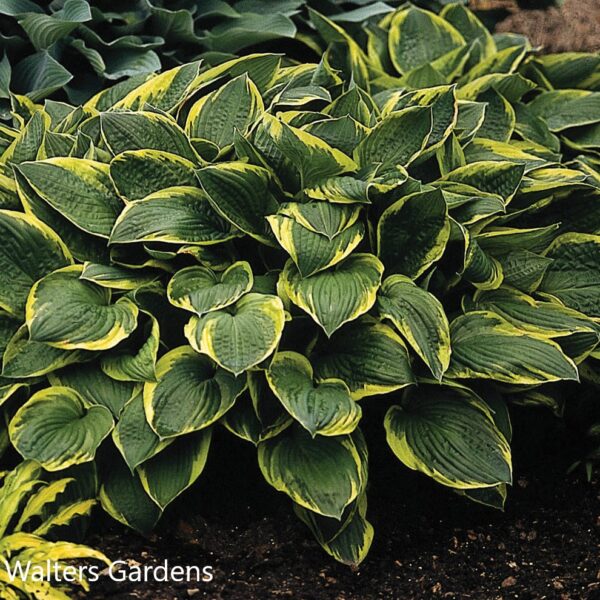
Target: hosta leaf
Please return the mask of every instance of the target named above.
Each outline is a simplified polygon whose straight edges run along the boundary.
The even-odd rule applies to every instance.
[[[311,316],[329,336],[346,322],[351,321],[370,310],[374,303],[384,269],[382,264],[375,256],[368,254],[354,254],[344,261],[327,270],[304,279],[292,261],[288,261],[280,277],[279,284],[291,301]]]
[[[160,340],[160,329],[158,321],[152,314],[141,311],[136,332],[123,345],[119,346],[110,354],[102,357],[101,364],[102,370],[112,378],[119,381],[132,381],[137,382],[154,381],[156,377],[155,369]]]
[[[242,231],[265,243],[272,244],[272,235],[264,216],[276,213],[278,206],[278,202],[269,188],[271,175],[267,169],[240,162],[232,162],[206,167],[197,171],[197,176],[212,205],[216,211]]]
[[[600,121],[600,93],[581,90],[553,90],[537,96],[528,106],[534,114],[545,120],[552,132],[562,131],[568,128],[593,124]]]
[[[477,137],[503,142],[509,142],[516,125],[516,115],[514,109],[508,100],[500,93],[494,89],[490,89],[478,96],[478,100],[486,103],[485,117],[483,122],[477,132]]]
[[[119,299],[115,304],[110,304],[111,295],[110,290],[79,279],[82,268],[78,265],[57,270],[35,283],[30,292],[26,310],[26,319],[32,341],[45,342],[62,349],[104,350],[112,348],[132,333],[137,323],[138,308],[126,298]],[[63,315],[69,315],[69,319],[65,319]]]
[[[102,406],[110,410],[114,417],[118,418],[123,408],[130,400],[135,393],[137,389],[132,383],[116,381],[104,373],[97,364],[90,363],[63,369],[52,374],[48,377],[52,385],[57,386],[67,387],[75,391],[88,406]]]
[[[110,175],[120,195],[131,201],[143,198],[150,194],[170,187],[181,186],[196,186],[195,166],[192,162],[175,154],[159,150],[142,149],[138,150],[126,151],[116,156],[110,163]]]
[[[350,227],[356,222],[360,214],[360,207],[339,205],[328,202],[311,202],[307,203],[289,203],[282,205],[277,214],[288,216],[292,218],[304,227],[316,233],[326,236],[330,240]]]
[[[351,398],[349,389],[344,382],[338,379],[326,379],[317,384],[314,383],[313,370],[309,360],[302,355],[295,352],[282,352],[276,354],[266,374],[269,386],[288,412],[314,437],[318,434],[325,436],[336,436],[351,433],[357,426],[361,416],[361,407]]]
[[[29,339],[29,332],[26,325],[23,325],[10,340],[4,351],[1,377],[12,378],[27,378],[41,376],[73,363],[81,362],[86,356],[85,352],[78,350],[67,350],[56,348],[42,342],[37,342]]]
[[[245,378],[237,378],[215,365],[208,357],[198,354],[190,346],[182,346],[167,353],[158,362],[156,371],[157,382],[146,383],[144,387],[144,406],[148,420],[153,430],[162,438],[172,437],[195,431],[207,427],[220,418],[233,404],[245,387]]]
[[[524,167],[520,164],[507,161],[478,161],[459,168],[447,174],[441,180],[465,184],[486,193],[496,194],[508,202],[513,198],[519,187],[524,173]]]
[[[158,278],[157,272],[128,269],[117,265],[108,265],[89,262],[85,262],[80,279],[92,282],[106,288],[118,290],[132,290],[142,286],[149,284]]]
[[[449,324],[442,305],[437,298],[427,291],[420,288],[408,278],[400,275],[395,275],[385,279],[378,296],[377,306],[381,316],[390,320],[415,351],[423,360],[437,379],[440,379],[449,366],[451,350],[450,341]]]
[[[24,458],[36,460],[48,471],[58,471],[73,465],[93,460],[97,449],[101,443],[110,433],[114,425],[112,416],[109,410],[101,406],[86,407],[82,399],[74,390],[64,387],[52,387],[35,393],[17,412],[11,421],[9,430],[12,443]]]
[[[153,457],[140,466],[138,470],[143,487],[152,499],[163,509],[191,485],[199,477],[205,466],[210,445],[212,431],[207,429],[202,431],[179,437]]]
[[[383,214],[378,224],[378,235],[377,239],[378,255],[386,267],[386,272],[399,273],[415,278],[420,275],[443,255],[450,233],[450,225],[447,206],[442,193],[438,190],[410,194],[393,203]]]
[[[379,173],[389,171],[398,166],[407,167],[425,149],[433,126],[431,107],[411,107],[400,111],[391,113],[376,125],[356,148],[354,152],[354,158],[362,168],[371,168],[375,165],[380,165]]]
[[[45,134],[50,125],[50,117],[44,112],[38,111],[32,117],[7,149],[2,155],[2,162],[15,165],[19,164],[25,161],[31,161],[35,160],[45,138]]]
[[[360,497],[347,507],[340,521],[328,517],[324,517],[295,504],[294,510],[299,518],[308,526],[319,543],[325,551],[338,561],[353,567],[358,566],[366,557],[372,543],[374,532],[372,525],[366,519],[366,513],[367,507],[366,496],[364,492]]]
[[[237,375],[261,362],[274,351],[282,335],[285,319],[283,304],[278,296],[254,293],[248,293],[229,308],[213,311],[200,318],[193,316],[185,330],[185,335],[194,349],[209,356],[225,369]]]
[[[390,57],[394,66],[399,73],[403,73],[432,62],[443,55],[464,45],[465,41],[462,36],[451,24],[435,14],[413,7],[397,12],[390,24],[389,45]]]
[[[42,161],[22,163],[18,168],[34,191],[59,213],[84,231],[102,237],[108,237],[117,217],[123,208],[123,202],[119,199],[109,175],[109,165],[86,159],[63,157],[57,157]]]
[[[234,238],[238,235],[228,222],[215,213],[205,194],[196,187],[181,186],[169,188],[155,192],[144,198],[128,204],[117,220],[110,236],[110,243],[117,244],[151,241],[178,244],[190,244],[209,245],[223,242]]]
[[[159,113],[139,111],[140,112],[108,112],[102,113],[100,118],[102,134],[107,145],[115,156],[125,151],[140,150],[158,150],[175,154],[193,162],[197,162],[197,156],[184,132],[173,119]]]
[[[395,455],[409,468],[420,471],[444,485],[460,489],[491,487],[499,484],[512,482],[512,470],[509,444],[494,423],[490,409],[474,394],[466,389],[427,385],[419,388],[405,406],[392,406],[385,417],[387,440]]]
[[[307,277],[335,265],[348,256],[362,240],[364,233],[364,225],[358,222],[343,231],[332,239],[306,228],[294,219],[279,214],[266,217],[277,239],[281,245],[289,254],[303,276]]]
[[[191,107],[186,122],[186,131],[191,138],[200,138],[211,142],[221,149],[233,144],[236,129],[244,136],[248,129],[258,118],[264,109],[261,96],[255,84],[244,74],[232,80],[215,91],[205,96]]]
[[[523,331],[515,327],[501,317],[490,312],[479,311],[468,313],[454,320],[451,325],[452,359],[447,374],[449,378],[468,378],[491,379],[508,383],[527,384],[564,380],[579,380],[576,366],[561,350],[555,342]]]
[[[142,395],[138,393],[126,403],[122,411],[117,424],[112,433],[112,439],[132,472],[140,465],[160,450],[164,444],[150,426],[146,419]]]
[[[167,290],[169,301],[175,306],[195,313],[200,316],[211,311],[217,310],[233,304],[252,288],[254,280],[250,264],[244,261],[238,261],[219,274],[206,267],[200,266],[193,266],[185,268],[177,272],[170,281]]]
[[[258,447],[258,459],[260,468],[267,482],[278,490],[286,493],[299,505],[322,515],[339,519],[347,506],[361,493],[366,483],[366,465],[367,457],[362,436],[358,431],[351,435],[331,437],[323,436],[312,437],[299,426],[287,429],[275,438],[260,443]]]
[[[482,310],[487,310],[498,314],[518,328],[532,333],[536,333],[550,337],[560,337],[579,332],[588,332],[600,334],[600,327],[582,313],[554,303],[537,301],[527,295],[505,288],[501,288],[496,290],[482,293],[476,297],[476,306]]]
[[[0,209],[0,238],[3,242],[0,246],[0,307],[16,316],[23,313],[27,296],[31,287],[36,281],[54,270],[70,264],[73,261],[69,251],[53,230],[33,216]]]
[[[46,50],[42,50],[26,57],[19,61],[13,68],[13,88],[24,94],[33,101],[37,101],[55,92],[70,82],[73,78],[73,74],[62,65]]]
[[[315,365],[315,376],[318,381],[330,379],[339,379],[345,382],[349,389],[352,398],[356,400],[373,395],[388,393],[415,383],[415,378],[412,372],[406,347],[398,335],[388,326],[365,318],[352,322],[334,334],[327,342],[319,345],[311,357]]]
[[[99,495],[99,499],[104,510],[116,520],[141,533],[145,533],[151,531],[162,514],[161,510],[145,491],[137,473],[131,473],[125,464],[117,456],[117,460],[112,462],[110,467],[104,475]]]
[[[556,239],[544,255],[553,261],[546,271],[540,287],[540,293],[547,297],[556,299],[565,305],[592,317],[600,317],[600,236],[574,233],[567,233]]]
[[[280,151],[298,171],[302,188],[314,186],[327,178],[356,170],[356,165],[352,159],[316,136],[303,130],[288,125],[272,116],[265,114],[262,121],[265,132]]]
[[[119,110],[142,110],[146,104],[159,110],[170,112],[183,100],[190,91],[193,82],[198,75],[201,62],[195,61],[165,71],[152,77],[127,93],[119,100],[104,107],[95,106],[100,110],[112,107]]]

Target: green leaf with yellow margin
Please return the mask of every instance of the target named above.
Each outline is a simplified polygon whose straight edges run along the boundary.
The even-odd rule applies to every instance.
[[[185,328],[185,335],[194,349],[209,356],[223,368],[237,375],[258,364],[273,353],[279,342],[284,329],[285,315],[282,301],[278,296],[255,293],[248,293],[230,307],[210,312],[201,318],[193,317]]]
[[[349,389],[342,380],[330,378],[322,380],[316,385],[314,381],[313,369],[309,360],[300,353],[285,351],[275,355],[266,373],[267,380],[272,391],[294,419],[314,437],[318,435],[329,436],[337,436],[351,433],[357,426],[362,414],[360,406],[351,398]]]

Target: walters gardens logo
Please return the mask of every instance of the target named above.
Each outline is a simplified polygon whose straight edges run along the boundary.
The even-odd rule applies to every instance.
[[[170,565],[168,559],[157,565],[140,565],[136,563],[120,560],[112,562],[108,568],[94,565],[67,566],[48,560],[44,564],[28,561],[15,561],[10,563],[4,559],[4,567],[11,583],[19,580],[32,582],[39,581],[51,581],[59,583],[75,583],[85,578],[89,583],[93,583],[105,576],[117,582],[183,582],[208,583],[214,580],[213,566],[208,565],[201,566],[195,565]]]

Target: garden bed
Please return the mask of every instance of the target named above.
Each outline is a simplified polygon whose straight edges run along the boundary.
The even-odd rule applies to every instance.
[[[515,485],[511,489],[504,514],[469,502],[397,464],[386,464],[386,472],[377,471],[387,451],[381,444],[381,457],[374,453],[372,464],[369,517],[377,531],[371,553],[356,573],[326,557],[303,524],[293,517],[285,497],[277,494],[261,481],[250,452],[236,447],[229,465],[209,465],[199,485],[168,514],[159,532],[148,539],[116,526],[91,539],[114,560],[132,560],[143,565],[162,563],[166,558],[171,565],[213,565],[215,578],[212,583],[115,583],[104,577],[92,587],[91,599],[147,598],[152,600],[178,598],[242,599],[247,600],[273,598],[365,600],[372,598],[520,598],[590,599],[600,597],[600,482],[597,477],[589,483],[577,475],[563,475],[571,459],[565,452],[566,442],[559,439],[541,443],[539,454],[533,457],[524,452],[517,459]],[[226,480],[224,474],[230,469],[236,475]],[[188,515],[190,505],[201,517]],[[219,446],[232,440],[223,436]],[[247,500],[241,513],[241,499]],[[527,435],[525,427],[519,437]]]

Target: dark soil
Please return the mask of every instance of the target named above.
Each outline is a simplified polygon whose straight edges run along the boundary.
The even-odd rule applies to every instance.
[[[105,577],[93,585],[90,597],[97,600],[136,598],[158,600],[194,598],[260,600],[273,598],[350,600],[451,598],[456,599],[600,599],[600,482],[597,476],[590,484],[579,475],[565,476],[565,470],[572,459],[573,444],[549,417],[546,425],[536,414],[519,424],[516,432],[515,481],[504,513],[473,504],[397,463],[384,443],[371,445],[371,480],[369,492],[369,517],[375,528],[376,536],[369,556],[356,572],[331,560],[313,540],[309,531],[292,514],[286,497],[273,491],[262,481],[252,448],[225,435],[217,435],[208,466],[196,487],[184,496],[165,517],[158,533],[145,538],[111,524],[88,540],[108,554],[111,559],[130,560],[146,565],[169,561],[170,565],[213,565],[215,578],[211,583],[116,583]],[[532,427],[544,432],[541,436],[532,435]]]
[[[530,38],[534,46],[542,46],[542,51],[548,53],[554,52],[577,51],[595,52],[600,50],[600,0],[566,0],[561,8],[551,8],[545,11],[537,10],[519,10],[514,2],[501,1],[511,14],[497,26],[497,31],[504,32],[514,32],[526,35]],[[480,4],[486,0],[479,0]]]

